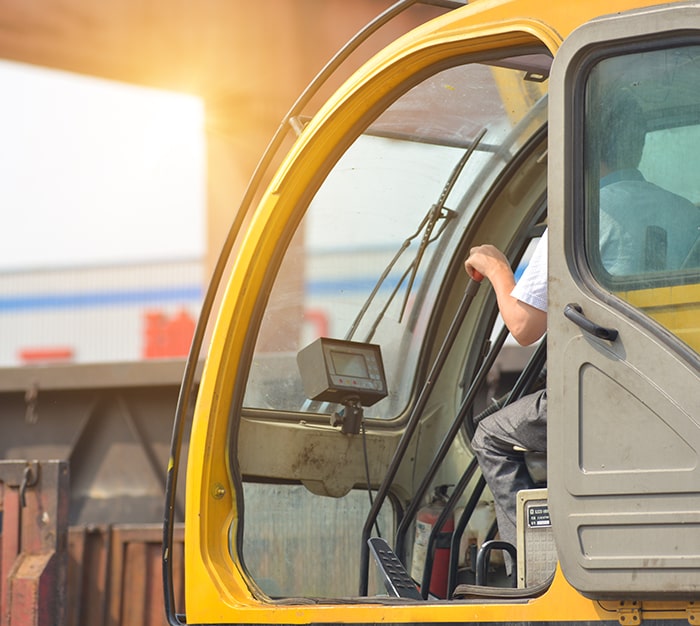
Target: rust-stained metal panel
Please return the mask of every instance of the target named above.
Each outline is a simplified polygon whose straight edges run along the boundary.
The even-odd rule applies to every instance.
[[[166,626],[161,572],[162,536],[162,526],[155,524],[76,526],[69,529],[68,605],[66,626]],[[184,606],[183,573],[183,526],[178,526],[175,531],[174,557],[175,593],[178,606]]]
[[[139,363],[104,364],[100,366],[70,365],[0,370],[0,458],[59,459],[68,461],[70,468],[70,525],[133,523],[160,523],[163,517],[165,476],[170,447],[171,430],[184,363],[180,360]]]
[[[104,624],[106,615],[107,605],[106,589],[108,584],[110,543],[111,535],[107,526],[81,526],[69,528],[68,537],[68,550],[69,554],[67,578],[67,592],[68,596],[67,607],[66,626],[78,626],[82,624],[93,624],[97,626]]]
[[[63,626],[65,613],[67,557],[66,541],[69,499],[68,482],[68,464],[64,461],[29,462],[0,460],[0,510],[2,517],[0,532],[0,603],[2,609],[0,620],[1,626]]]
[[[165,477],[173,418],[183,365],[182,360],[141,363],[105,364],[91,367],[76,365],[11,370],[0,385],[0,458],[60,459],[70,470],[70,485],[64,485],[66,502],[63,548],[67,562],[62,569],[63,583],[49,587],[61,590],[64,619],[51,626],[119,626],[125,625],[158,626],[166,624],[162,588],[161,544]],[[21,543],[32,536],[32,531],[20,529],[20,485],[27,462],[6,466],[4,481],[0,474],[0,503],[3,519],[0,549],[0,575],[5,582],[15,566]],[[182,585],[182,528],[175,533],[176,593],[179,607],[184,605]],[[50,558],[42,565],[37,558],[24,561],[22,576],[42,566],[50,570],[55,564]],[[0,581],[0,607],[8,607],[9,586]],[[17,582],[32,594],[38,592],[30,579]],[[29,506],[35,496],[32,487],[24,492]],[[0,626],[10,626],[6,619]],[[35,521],[43,516],[34,514]]]

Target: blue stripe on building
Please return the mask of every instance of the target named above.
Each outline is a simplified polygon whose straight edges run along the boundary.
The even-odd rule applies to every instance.
[[[47,293],[0,296],[0,313],[7,313],[30,310],[39,311],[107,306],[136,305],[189,301],[201,302],[204,294],[201,285],[184,285],[173,287],[77,292],[69,293]],[[305,293],[310,296],[336,296],[345,293],[354,293],[369,294],[376,284],[376,277],[355,278],[308,281]],[[398,279],[389,277],[382,286],[381,291],[392,290],[396,287]],[[520,277],[524,268],[521,266],[516,269],[516,279]]]
[[[175,287],[132,289],[85,292],[30,294],[0,297],[0,311],[4,313],[32,310],[44,310],[66,309],[107,306],[133,305],[172,302],[193,301],[200,302],[203,297],[202,287],[198,285],[187,285]]]

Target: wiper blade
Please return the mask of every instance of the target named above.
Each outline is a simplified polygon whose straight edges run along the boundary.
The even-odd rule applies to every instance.
[[[415,256],[401,277],[384,306],[377,316],[365,341],[370,341],[383,317],[406,279],[410,275],[398,322],[402,321],[418,271],[426,249],[432,243],[438,239],[444,230],[449,220],[456,214],[445,207],[445,203],[467,163],[487,132],[485,127],[456,164],[441,192],[437,202],[433,204],[421,221],[416,231],[403,241],[399,249],[386,267],[366,300],[345,336],[346,341],[352,339],[359,325],[378,292],[399,259],[417,237],[423,232],[422,238]],[[441,227],[434,233],[435,227],[442,220]]]
[[[466,164],[486,133],[486,129],[483,129],[479,135],[469,148],[456,164],[436,204],[431,208],[427,225],[415,258],[411,265],[413,269],[407,288],[399,319],[399,321],[402,321],[419,266],[423,258],[427,246],[435,240],[432,236],[432,232],[438,220],[443,214],[445,203],[457,180],[461,174]]]
[[[414,258],[402,275],[379,313],[376,317],[372,326],[364,340],[366,343],[371,341],[378,326],[406,278],[413,269],[416,263],[416,259]],[[456,215],[454,211],[444,208],[443,213],[440,217],[444,219],[439,230],[428,242],[429,244],[438,239],[444,230],[448,221]],[[399,322],[403,317],[404,310],[406,305],[405,299]]]

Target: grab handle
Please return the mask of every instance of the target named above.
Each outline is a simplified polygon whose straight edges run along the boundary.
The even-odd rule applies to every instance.
[[[615,329],[603,327],[589,320],[584,314],[581,306],[575,303],[570,303],[565,306],[564,313],[565,317],[573,322],[578,326],[588,333],[602,339],[613,342],[618,338],[618,331]]]

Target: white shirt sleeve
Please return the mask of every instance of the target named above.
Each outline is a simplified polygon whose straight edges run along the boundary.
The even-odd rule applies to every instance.
[[[545,230],[527,266],[520,279],[512,291],[511,295],[521,301],[543,311],[547,312],[547,289],[548,277],[547,268],[548,246],[548,231]]]

